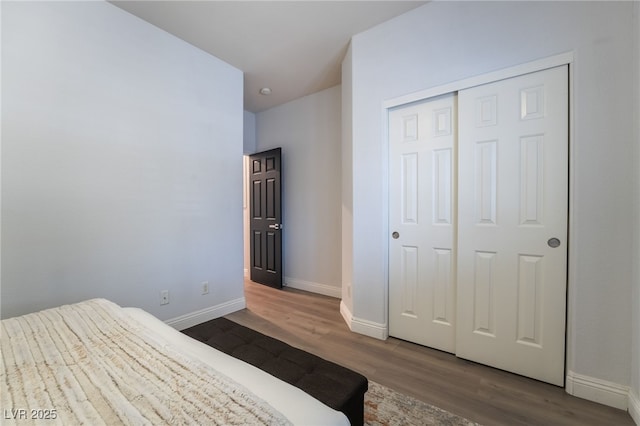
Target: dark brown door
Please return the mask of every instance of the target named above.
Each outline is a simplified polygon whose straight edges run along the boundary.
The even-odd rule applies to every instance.
[[[250,276],[252,281],[277,288],[282,288],[282,231],[281,208],[281,147],[271,150],[251,155],[249,172],[251,189],[250,206],[250,261],[251,265]]]

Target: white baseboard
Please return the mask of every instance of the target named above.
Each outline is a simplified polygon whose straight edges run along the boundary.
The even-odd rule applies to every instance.
[[[351,322],[351,331],[381,340],[386,340],[389,336],[389,331],[386,325],[371,321],[360,318],[352,317]]]
[[[634,393],[631,389],[628,396],[628,411],[630,415],[636,424],[640,426],[640,396]]]
[[[246,308],[246,299],[243,297],[220,304],[187,314],[174,318],[165,321],[165,323],[178,330],[182,330],[196,325],[237,311]]]
[[[351,330],[354,332],[365,335],[381,340],[386,340],[388,337],[388,327],[384,324],[378,323],[362,319],[356,317],[352,317],[352,323]]]
[[[344,302],[344,300],[341,300],[340,307],[340,312],[343,318],[351,331],[353,331],[352,328],[352,314],[350,310]]]
[[[386,340],[388,337],[388,329],[386,325],[354,317],[349,309],[343,301],[340,302],[340,313],[352,332],[354,332],[381,340]]]
[[[627,410],[630,398],[629,387],[615,383],[591,377],[578,374],[568,370],[566,378],[566,392],[574,396],[623,410]]]
[[[336,298],[342,298],[342,290],[340,286],[334,286],[300,280],[288,277],[284,277],[284,286],[319,294],[320,294]]]

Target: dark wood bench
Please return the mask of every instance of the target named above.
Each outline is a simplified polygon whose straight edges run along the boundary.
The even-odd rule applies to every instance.
[[[362,425],[364,416],[364,395],[368,388],[368,381],[364,376],[351,370],[289,345],[285,343],[238,324],[225,318],[218,318],[184,330],[183,333],[212,347],[255,366],[284,381],[299,388],[328,406],[345,414],[352,425]]]

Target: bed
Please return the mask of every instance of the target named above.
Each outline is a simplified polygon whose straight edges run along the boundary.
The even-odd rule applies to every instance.
[[[2,352],[0,400],[2,408],[2,424],[153,424],[190,424],[349,425],[345,414],[328,407],[299,389],[261,370],[180,333],[144,311],[136,308],[123,308],[105,299],[95,299],[3,320],[0,338]]]

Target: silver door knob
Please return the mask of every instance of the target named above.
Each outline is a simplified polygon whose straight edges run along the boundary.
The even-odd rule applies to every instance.
[[[553,237],[548,240],[548,246],[552,248],[556,248],[560,246],[561,245],[561,241],[557,238]]]
[[[392,234],[392,238],[394,239],[398,239],[399,237],[399,233],[394,231]]]
[[[268,228],[277,230],[281,229],[281,225],[279,224],[272,224],[268,226],[270,227]]]

